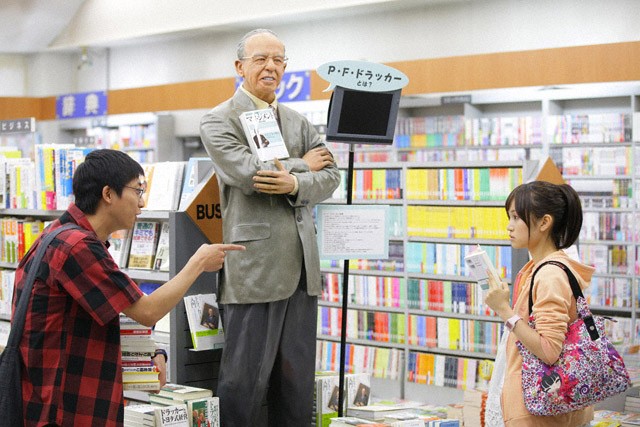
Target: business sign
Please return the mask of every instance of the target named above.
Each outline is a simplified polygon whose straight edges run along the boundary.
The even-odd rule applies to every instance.
[[[91,92],[71,94],[61,95],[56,98],[56,119],[65,119],[95,117],[103,116],[107,114],[107,94],[102,90],[97,92]]]
[[[299,72],[288,72],[284,73],[281,82],[276,91],[276,98],[279,102],[283,102],[306,101],[310,100],[310,71],[301,71]],[[236,77],[235,82],[236,90],[244,80],[240,77]]]
[[[26,133],[35,132],[35,118],[31,117],[32,118],[25,118],[9,120],[0,120],[0,134],[17,133]]]

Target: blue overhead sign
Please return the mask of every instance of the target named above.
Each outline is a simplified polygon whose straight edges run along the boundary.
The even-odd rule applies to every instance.
[[[280,102],[306,101],[310,100],[310,71],[301,71],[299,72],[288,72],[284,73],[281,82],[276,91],[276,97],[279,103]],[[235,83],[236,88],[242,83],[243,79],[236,76]]]
[[[97,117],[107,115],[107,94],[102,90],[97,92],[91,92],[72,94],[61,95],[56,98],[56,119],[62,119]]]

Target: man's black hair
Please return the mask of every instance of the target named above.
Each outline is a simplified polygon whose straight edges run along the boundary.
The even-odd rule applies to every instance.
[[[104,186],[109,186],[120,198],[125,185],[132,180],[144,175],[144,171],[141,165],[127,154],[118,150],[106,149],[91,151],[77,168],[74,174],[72,183],[76,206],[83,212],[90,215],[96,212]]]

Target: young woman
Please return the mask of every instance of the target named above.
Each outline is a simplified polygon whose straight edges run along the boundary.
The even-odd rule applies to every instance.
[[[569,247],[577,240],[582,223],[582,210],[579,196],[568,184],[558,185],[540,181],[536,181],[516,187],[507,198],[505,205],[509,221],[507,229],[513,249],[527,248],[530,255],[530,261],[520,270],[515,281],[513,296],[515,302],[512,307],[509,302],[510,291],[506,282],[500,282],[490,277],[490,285],[485,297],[485,302],[505,323],[506,330],[510,330],[502,359],[505,363],[501,399],[502,417],[506,426],[573,427],[588,425],[593,416],[592,407],[557,416],[534,416],[527,411],[523,398],[521,380],[522,359],[516,345],[517,339],[536,356],[549,365],[553,364],[558,358],[569,324],[577,318],[576,305],[566,273],[555,265],[545,265],[538,272],[531,288],[531,275],[539,265],[548,260],[556,260],[568,266],[576,277],[582,289],[589,285],[594,269],[569,257],[563,250]],[[534,305],[532,311],[536,321],[536,329],[529,327],[528,297],[532,288]]]

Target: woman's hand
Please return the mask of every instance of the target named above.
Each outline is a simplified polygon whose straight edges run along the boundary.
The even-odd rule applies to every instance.
[[[514,313],[510,305],[509,298],[510,300],[510,291],[507,282],[498,280],[488,271],[488,278],[489,288],[485,295],[485,304],[490,307],[493,311],[505,321],[511,317]]]

